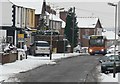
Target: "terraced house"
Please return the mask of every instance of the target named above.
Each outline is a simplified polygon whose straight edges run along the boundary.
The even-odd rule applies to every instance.
[[[5,30],[6,32],[6,42],[11,42],[15,45],[18,45],[18,47],[22,47],[22,46],[26,39],[28,40],[27,42],[28,46],[30,42],[30,36],[27,34],[29,34],[26,30],[29,28],[34,28],[35,26],[35,9],[23,7],[11,2],[8,0],[1,0],[0,3],[0,7],[1,5],[0,10],[0,30]]]

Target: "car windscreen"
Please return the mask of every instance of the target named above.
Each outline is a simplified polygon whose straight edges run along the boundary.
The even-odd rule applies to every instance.
[[[104,40],[102,39],[91,39],[90,41],[90,45],[93,46],[103,46],[104,44]]]
[[[36,43],[36,46],[43,47],[49,47],[49,43]]]
[[[116,55],[112,55],[108,57],[109,61],[120,61],[120,56]]]

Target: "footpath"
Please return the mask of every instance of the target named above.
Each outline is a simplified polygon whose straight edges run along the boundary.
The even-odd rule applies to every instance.
[[[56,64],[55,60],[60,59],[71,57],[76,56],[83,55],[79,53],[64,53],[66,54],[62,53],[55,53],[57,54],[52,54],[52,60],[50,60],[50,57],[44,56],[34,56],[28,55],[28,58],[27,59],[19,60],[16,61],[11,63],[7,63],[3,65],[0,65],[0,83],[3,82],[20,82],[16,79],[15,81],[15,77],[13,81],[12,77],[14,77],[14,75],[20,73],[20,72],[24,72],[35,68],[39,66],[41,66],[45,64]]]

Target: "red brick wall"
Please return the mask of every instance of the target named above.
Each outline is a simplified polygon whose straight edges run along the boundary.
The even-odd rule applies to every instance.
[[[68,11],[61,11],[60,14],[60,19],[61,19],[66,22],[67,12]]]
[[[35,17],[35,28],[37,28],[39,24],[39,20],[40,14],[36,14]]]
[[[83,47],[88,47],[89,45],[88,40],[89,39],[84,37],[86,36],[93,35],[94,33],[94,28],[89,29],[85,28],[87,29],[83,28],[85,29],[80,29],[80,37],[79,41],[80,41]]]

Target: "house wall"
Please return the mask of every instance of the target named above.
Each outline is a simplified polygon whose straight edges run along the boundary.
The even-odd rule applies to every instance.
[[[64,28],[60,28],[62,29],[59,29],[61,35],[64,35]]]
[[[120,8],[120,0],[118,3],[118,30],[120,34],[120,10],[119,12]]]
[[[36,14],[35,17],[35,28],[39,27],[39,22],[40,14]]]
[[[35,26],[35,10],[31,9],[29,9],[29,27],[34,28]]]
[[[100,23],[99,18],[95,26],[95,28],[80,28],[79,31],[79,42],[81,42],[81,45],[84,47],[89,47],[89,36],[92,35],[102,35],[102,27]]]
[[[58,30],[62,28],[62,22],[53,20],[48,21],[51,22],[49,24],[49,28],[54,30]]]
[[[119,12],[120,8],[120,0],[118,3],[118,36],[119,34],[118,41],[118,49],[120,53],[120,10]]]
[[[67,12],[68,11],[61,11],[60,14],[60,19],[61,19],[66,22]]]
[[[7,2],[2,2],[1,0],[0,4],[1,8],[0,9],[0,16],[2,16],[0,19],[0,23],[1,21],[0,26],[12,26],[13,25],[12,20],[12,8],[13,4],[8,1],[9,2],[5,1]]]
[[[26,8],[18,6],[16,6],[16,19],[15,17],[16,23],[16,27],[18,28],[22,28],[29,27],[34,28],[35,26],[34,27],[35,23],[35,19],[34,21],[35,15],[34,9]],[[31,13],[31,11],[32,11],[32,12]]]
[[[95,27],[95,35],[102,35],[102,30],[103,30],[99,20],[98,21]]]
[[[22,28],[22,7],[16,6],[16,15],[15,20],[16,18],[16,22],[15,26],[18,28]]]
[[[79,38],[80,36],[79,41],[83,47],[88,47],[89,43],[88,45],[89,35],[93,35],[95,31],[95,29],[93,28],[88,29],[90,28],[80,28],[79,31]]]

